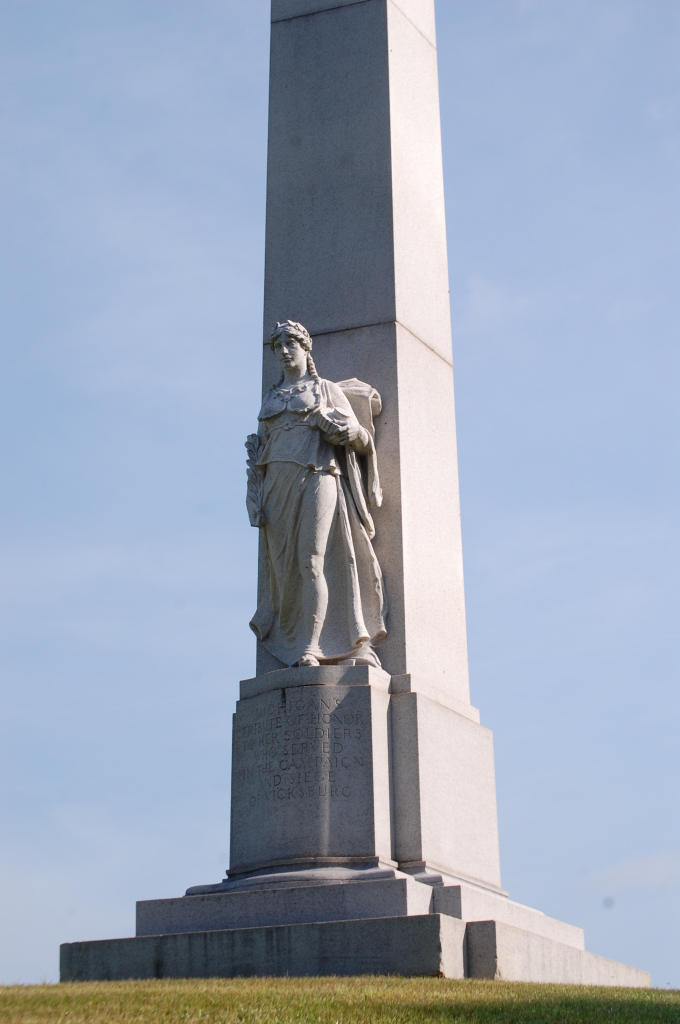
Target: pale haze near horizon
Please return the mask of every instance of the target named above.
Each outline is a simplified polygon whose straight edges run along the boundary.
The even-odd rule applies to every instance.
[[[247,626],[255,601],[256,538],[245,513],[244,439],[257,420],[260,376],[269,28],[267,0],[5,1],[0,10],[2,445],[2,731],[0,735],[0,983],[57,980],[59,942],[132,935],[135,900],[179,895],[190,885],[220,880],[228,863],[231,718],[239,680],[254,674],[254,640]],[[587,949],[652,972],[653,985],[680,987],[680,849],[678,657],[678,281],[680,277],[680,7],[674,0],[486,0],[438,0],[438,39],[472,701],[494,731],[503,883],[512,898],[585,928]]]

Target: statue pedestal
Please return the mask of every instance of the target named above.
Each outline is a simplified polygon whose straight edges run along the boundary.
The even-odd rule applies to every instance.
[[[321,666],[276,670],[242,682],[233,727],[231,847],[230,880],[255,872],[288,867],[354,866],[360,868],[384,864],[429,881],[467,881],[501,894],[492,734],[479,724],[479,712],[468,704],[449,700],[442,692],[441,703],[411,689],[411,676],[394,677],[369,666]]]
[[[65,944],[61,949],[61,980],[118,980],[126,978],[386,974],[497,978],[510,980],[648,986],[650,975],[585,952],[583,931],[509,900],[500,888],[492,739],[471,706],[450,707],[410,690],[410,679],[367,666],[319,666],[274,671],[242,682],[233,729],[232,848],[228,877],[220,883],[191,887],[183,897],[137,902],[136,938]]]
[[[233,733],[230,880],[249,873],[282,867],[375,866],[381,861],[392,864],[389,752],[390,742],[390,677],[380,670],[366,666],[318,666],[274,671],[241,683],[241,695],[233,721]]]

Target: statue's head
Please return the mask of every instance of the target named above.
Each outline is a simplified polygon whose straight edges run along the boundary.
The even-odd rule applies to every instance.
[[[270,342],[271,347],[285,371],[285,366],[297,366],[299,372],[304,372],[305,368],[311,377],[318,380],[318,374],[311,355],[312,339],[309,333],[303,325],[288,319],[285,323],[278,323],[271,335]]]
[[[272,333],[270,339],[270,345],[273,351],[275,351],[276,341],[286,335],[299,343],[306,352],[311,352],[312,346],[312,339],[309,333],[303,325],[297,322],[288,320],[283,323],[277,323],[276,327]]]

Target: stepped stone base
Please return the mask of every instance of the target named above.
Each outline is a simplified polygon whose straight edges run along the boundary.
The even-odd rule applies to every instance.
[[[440,914],[423,915],[170,934],[64,944],[60,951],[60,976],[62,982],[166,978],[263,976],[384,975],[494,978],[508,980],[642,987],[650,986],[649,974],[499,922],[467,922]]]
[[[466,921],[495,920],[581,950],[585,948],[583,930],[512,901],[505,896],[465,883],[455,885],[425,884],[402,872],[378,867],[354,871],[342,868],[289,872],[252,877],[243,881],[192,887],[184,897],[136,902],[136,935],[141,936],[334,921],[440,914]]]
[[[651,977],[648,973],[506,924],[495,921],[476,921],[468,924],[466,930],[466,946],[467,976],[497,980],[643,988],[651,986]]]
[[[262,926],[424,915],[430,912],[432,901],[432,889],[405,876],[382,880],[266,889],[252,891],[189,895],[182,898],[137,902],[137,936],[146,935],[256,927]]]

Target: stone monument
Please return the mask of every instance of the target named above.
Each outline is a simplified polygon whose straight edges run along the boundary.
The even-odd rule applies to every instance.
[[[137,937],[62,945],[62,980],[207,976],[390,973],[643,986],[650,975],[585,952],[582,930],[513,902],[501,887],[492,738],[469,699],[434,12],[434,0],[272,0],[265,290],[263,402],[256,432],[247,439],[247,510],[260,539],[258,600],[250,625],[257,637],[257,675],[242,682],[234,720],[230,865],[224,881],[191,887],[183,897],[137,903]]]

